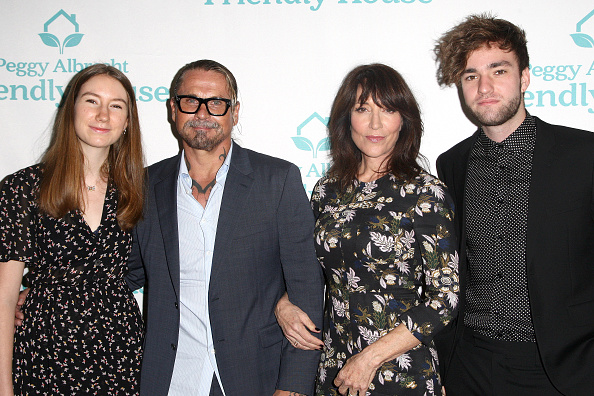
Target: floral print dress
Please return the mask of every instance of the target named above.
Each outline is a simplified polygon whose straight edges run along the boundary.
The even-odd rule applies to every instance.
[[[315,240],[318,259],[325,273],[327,292],[323,336],[324,346],[317,379],[316,395],[338,395],[338,389],[332,384],[334,379],[347,360],[399,325],[404,325],[422,343],[393,360],[385,363],[376,371],[367,395],[442,395],[437,356],[432,340],[433,336],[451,320],[458,303],[458,263],[457,244],[453,221],[453,204],[442,183],[431,175],[421,172],[414,180],[403,182],[389,174],[369,183],[356,182],[344,191],[338,191],[334,181],[323,177],[314,188],[311,200],[316,219]]]
[[[9,176],[2,187],[0,198],[0,262],[14,260],[24,262],[28,271],[26,277],[31,288],[23,307],[25,321],[15,334],[13,362],[14,389],[16,395],[138,395],[138,383],[142,353],[143,325],[139,307],[124,279],[127,268],[127,259],[131,249],[131,235],[119,228],[116,217],[117,190],[111,185],[106,194],[101,224],[95,232],[90,229],[79,211],[68,213],[62,220],[39,214],[36,199],[41,173],[39,166],[32,166]]]

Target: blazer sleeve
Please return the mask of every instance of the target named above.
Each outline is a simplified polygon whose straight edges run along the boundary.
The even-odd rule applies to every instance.
[[[127,283],[131,290],[135,290],[139,289],[144,286],[145,282],[145,276],[144,265],[143,267],[140,251],[138,240],[138,234],[136,226],[133,231],[133,240],[131,252],[128,261],[128,272],[125,278]]]
[[[322,328],[324,282],[321,268],[316,258],[313,240],[313,214],[303,187],[301,178],[298,168],[292,164],[288,171],[278,208],[277,216],[279,235],[280,257],[288,295],[290,300],[308,314],[317,327]],[[314,381],[321,352],[315,351],[304,351],[295,348],[284,338],[280,372],[276,389],[296,392],[309,395],[313,394]]]

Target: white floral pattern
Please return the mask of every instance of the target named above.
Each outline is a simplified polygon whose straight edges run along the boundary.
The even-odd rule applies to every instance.
[[[324,347],[318,374],[316,395],[339,395],[332,382],[347,359],[400,325],[405,326],[423,343],[382,366],[377,370],[367,395],[440,395],[441,391],[437,357],[432,340],[433,335],[450,321],[458,302],[458,255],[455,249],[457,245],[453,231],[453,213],[451,201],[442,183],[424,171],[412,181],[400,182],[391,174],[369,183],[357,183],[340,193],[331,179],[322,178],[313,190],[312,205],[316,218],[315,239],[318,258],[325,272],[329,303],[326,308],[324,328]]]

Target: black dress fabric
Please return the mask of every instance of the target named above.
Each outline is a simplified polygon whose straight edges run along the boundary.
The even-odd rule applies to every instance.
[[[25,321],[15,334],[13,372],[15,394],[72,395],[130,395],[137,394],[142,353],[143,325],[139,307],[124,279],[131,246],[131,234],[120,229],[116,217],[118,193],[113,186],[109,186],[105,198],[101,223],[96,231],[91,230],[79,211],[73,211],[60,220],[39,213],[36,200],[41,174],[40,165],[35,165],[10,175],[3,185],[0,197],[0,261],[6,262],[12,260],[24,262],[28,272],[26,276],[31,288],[23,307]]]

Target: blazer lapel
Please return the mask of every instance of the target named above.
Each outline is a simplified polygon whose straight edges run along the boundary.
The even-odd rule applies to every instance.
[[[533,260],[533,257],[539,244],[539,231],[546,229],[546,198],[551,189],[550,170],[556,158],[555,151],[557,144],[554,134],[549,125],[534,117],[536,121],[536,139],[532,163],[532,168],[529,192],[526,246],[526,260],[528,267]]]
[[[154,190],[159,223],[164,247],[167,264],[170,276],[176,295],[179,296],[180,273],[179,254],[178,224],[177,219],[177,179],[181,154],[173,159],[161,173],[161,180],[155,183]]]
[[[231,160],[228,174],[226,180],[218,220],[211,274],[211,280],[216,277],[218,270],[225,261],[225,258],[229,249],[230,237],[236,227],[237,219],[241,217],[241,213],[249,209],[245,207],[246,205],[246,199],[252,186],[254,179],[253,172],[247,151],[234,142]]]

